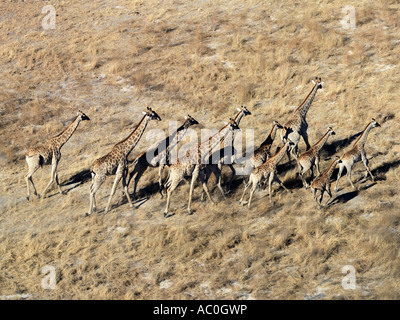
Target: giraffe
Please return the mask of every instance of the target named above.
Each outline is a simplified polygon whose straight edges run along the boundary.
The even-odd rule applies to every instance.
[[[265,163],[258,167],[254,168],[249,177],[249,182],[245,186],[241,199],[239,200],[239,204],[245,205],[247,203],[249,208],[250,208],[252,197],[257,187],[261,182],[261,180],[269,180],[269,198],[272,203],[272,184],[275,179],[287,192],[291,192],[283,184],[277,175],[277,170],[276,168],[278,164],[282,159],[289,148],[293,146],[293,141],[292,143],[290,139],[286,139],[286,141],[279,151],[273,156],[268,159]],[[248,202],[243,201],[245,194],[247,190],[252,185]]]
[[[307,151],[310,147],[307,131],[308,125],[306,121],[306,116],[309,109],[313,101],[318,90],[322,88],[323,83],[320,77],[315,77],[312,81],[314,85],[312,89],[306,98],[296,110],[292,114],[289,119],[284,125],[285,128],[289,128],[293,131],[289,134],[284,131],[287,129],[281,130],[281,137],[283,142],[285,142],[287,136],[295,145],[289,150],[287,152],[288,157],[290,162],[290,151],[296,159],[298,156],[298,144],[301,136],[306,144]],[[294,150],[296,154],[293,154]]]
[[[28,165],[28,172],[25,178],[27,186],[27,200],[30,200],[30,183],[32,184],[34,191],[34,195],[38,197],[38,198],[43,197],[48,189],[55,180],[60,194],[62,194],[61,186],[60,186],[58,178],[57,169],[61,157],[61,153],[60,151],[63,145],[68,141],[79,125],[81,121],[86,121],[91,120],[83,112],[79,110],[74,120],[59,134],[51,138],[42,145],[41,146],[29,149],[29,150],[26,156],[26,161]],[[51,177],[49,182],[41,194],[38,196],[32,177],[39,167],[52,164],[51,173]]]
[[[299,169],[299,174],[302,180],[304,188],[308,189],[309,186],[304,177],[304,174],[309,170],[311,170],[311,178],[313,175],[313,166],[315,166],[317,171],[318,176],[321,174],[319,169],[319,165],[320,159],[319,153],[322,148],[327,141],[330,135],[335,135],[334,130],[329,126],[327,131],[318,142],[313,145],[310,149],[306,151],[302,154],[300,156],[297,160]]]
[[[339,156],[335,156],[335,159],[326,171],[321,175],[316,178],[311,184],[311,189],[313,190],[314,198],[319,205],[321,207],[322,207],[321,203],[323,198],[324,192],[327,192],[331,200],[332,196],[331,189],[330,190],[331,182],[331,177],[335,168],[337,164],[341,165],[342,161]],[[319,194],[320,195],[320,199],[318,201],[318,199]],[[329,198],[328,201],[329,203]]]
[[[166,183],[167,191],[167,200],[164,213],[164,217],[168,217],[168,212],[170,204],[171,194],[185,177],[191,177],[190,189],[188,203],[188,214],[192,214],[191,208],[192,196],[195,183],[199,175],[200,175],[202,186],[211,203],[214,203],[208,191],[204,175],[206,161],[204,158],[208,156],[211,150],[216,146],[229,134],[233,134],[233,131],[239,129],[237,124],[232,118],[226,125],[210,138],[189,148],[186,153],[186,159],[178,160],[177,163],[171,165],[168,179]]]
[[[206,185],[212,171],[216,178],[217,186],[221,193],[225,199],[225,193],[221,185],[221,181],[222,167],[225,163],[224,162],[225,157],[230,157],[230,161],[225,165],[228,165],[232,172],[230,180],[228,184],[229,189],[236,174],[236,171],[232,163],[232,159],[235,155],[236,151],[233,146],[235,137],[233,133],[232,137],[231,144],[226,146],[224,144],[226,140],[222,138],[220,148],[216,151],[208,158],[208,162],[205,168],[206,178]],[[251,115],[251,113],[246,106],[242,106],[237,108],[238,113],[236,115],[233,119],[239,127],[241,119],[245,116]],[[203,190],[201,198],[202,200],[204,197],[204,190]],[[218,161],[218,163],[214,162]]]
[[[194,118],[189,115],[185,116],[185,122],[172,134],[162,141],[153,146],[146,151],[139,154],[134,161],[133,170],[129,173],[129,177],[127,183],[128,188],[131,178],[135,176],[134,182],[133,195],[135,199],[136,189],[139,181],[141,177],[148,167],[159,167],[159,191],[162,199],[163,198],[162,187],[163,187],[162,180],[162,176],[163,170],[165,166],[170,164],[170,156],[169,152],[175,147],[179,141],[181,141],[186,134],[189,127],[193,125],[199,124]],[[153,157],[149,159],[149,155]],[[157,155],[153,153],[158,152]]]
[[[342,173],[344,167],[346,167],[348,179],[353,189],[356,189],[352,182],[351,177],[351,172],[354,164],[360,161],[362,161],[367,171],[365,177],[369,175],[374,183],[374,178],[369,168],[368,163],[369,162],[366,155],[365,146],[366,141],[369,133],[372,128],[376,127],[380,127],[380,125],[376,120],[372,118],[371,120],[363,131],[360,137],[356,141],[351,149],[342,155],[341,160],[342,161],[339,167],[339,171],[336,182],[335,191],[339,190],[338,189],[338,183]]]
[[[127,158],[142,136],[150,120],[154,120],[161,121],[161,119],[156,112],[149,107],[147,107],[147,112],[142,111],[144,115],[137,126],[131,134],[125,139],[116,144],[109,153],[102,157],[95,160],[91,166],[90,170],[92,177],[92,183],[90,189],[90,201],[88,214],[89,216],[96,207],[95,200],[95,195],[105,180],[107,175],[115,174],[115,178],[107,205],[105,209],[105,213],[108,212],[111,202],[112,197],[120,180],[122,179],[122,184],[128,201],[131,207],[133,206],[127,190],[126,179]]]
[[[252,169],[253,169],[263,164],[267,159],[271,157],[271,153],[270,150],[276,135],[277,130],[279,129],[283,129],[283,126],[278,123],[277,121],[273,121],[273,126],[268,136],[262,143],[254,152],[252,156],[250,157],[249,161]]]
[[[273,126],[268,136],[245,163],[244,170],[250,174],[253,169],[261,165],[266,162],[266,160],[272,156],[270,151],[278,129],[284,129],[277,121],[273,121]],[[245,177],[244,175],[243,182],[246,185]]]

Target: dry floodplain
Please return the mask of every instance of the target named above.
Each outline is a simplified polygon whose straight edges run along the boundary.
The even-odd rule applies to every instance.
[[[102,0],[18,1],[0,1],[0,299],[400,299],[399,124],[400,72],[400,5],[396,0],[327,1],[227,1]],[[169,219],[163,216],[166,200],[158,195],[158,169],[148,168],[139,182],[132,209],[119,184],[108,213],[103,214],[115,176],[108,177],[96,197],[98,210],[87,217],[91,179],[89,168],[96,159],[106,154],[135,128],[149,105],[163,121],[149,123],[147,131],[157,128],[168,132],[169,121],[183,122],[188,113],[200,123],[192,129],[219,128],[238,112],[236,107],[247,106],[252,114],[241,119],[240,128],[254,130],[254,147],[259,146],[268,136],[274,121],[284,124],[310,91],[314,77],[321,77],[323,83],[307,114],[309,143],[313,146],[331,126],[335,132],[320,151],[320,171],[325,172],[335,158],[350,150],[372,117],[381,125],[371,130],[364,146],[374,180],[365,176],[366,170],[362,162],[355,163],[352,172],[353,189],[345,175],[340,179],[338,192],[334,191],[338,166],[332,174],[332,200],[322,208],[317,205],[311,189],[304,189],[295,159],[284,157],[277,167],[277,175],[291,193],[274,183],[271,203],[265,187],[255,191],[250,208],[238,204],[244,188],[243,177],[237,175],[225,200],[215,185],[215,179],[212,175],[208,184],[215,205],[201,198],[202,187],[199,182],[194,190],[191,215],[187,215],[188,183],[182,183],[172,194]],[[82,123],[62,149],[57,175],[63,194],[52,184],[45,197],[26,199],[27,151],[59,133],[75,118],[79,109],[91,119]],[[42,166],[33,177],[38,193],[49,183],[51,166]],[[129,163],[156,140],[145,133],[129,157]],[[231,172],[225,165],[222,172],[222,186],[226,191]],[[278,132],[271,150],[273,154],[283,145]],[[306,151],[304,141],[300,138],[299,153]]]

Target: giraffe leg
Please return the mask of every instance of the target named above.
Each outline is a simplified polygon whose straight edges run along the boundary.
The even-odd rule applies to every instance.
[[[320,176],[321,174],[319,166],[319,162],[320,160],[318,156],[315,160],[314,164],[316,168],[317,172],[317,176]]]
[[[250,208],[251,203],[253,195],[258,185],[258,183],[253,183],[252,187],[250,191],[250,194],[248,202],[248,208]]]
[[[134,184],[133,191],[132,195],[133,193],[133,198],[135,201],[136,197],[137,189],[139,181],[143,174],[145,170],[138,170],[134,179]]]
[[[218,163],[218,166],[213,166],[214,173],[216,177],[217,182],[217,186],[221,193],[224,199],[226,199],[225,192],[224,192],[222,187],[221,184],[222,168],[222,164],[221,167]]]
[[[292,148],[290,149],[290,153],[292,154],[295,159],[297,159],[299,155],[298,146],[298,144],[296,145]]]
[[[103,183],[105,181],[106,177],[105,175],[97,175],[94,173],[92,173],[92,183],[90,189],[90,199],[89,210],[87,214],[87,215],[91,215],[94,210],[95,212],[96,206],[95,195]]]
[[[115,194],[116,188],[119,182],[123,176],[123,173],[121,169],[120,168],[120,164],[117,170],[116,175],[113,186],[112,187],[109,199],[107,205],[105,209],[105,213],[106,215],[108,211],[111,203],[111,200],[114,194]]]
[[[195,165],[194,172],[193,170],[192,176],[190,188],[189,194],[188,205],[188,214],[192,214],[191,207],[192,197],[194,186],[197,180],[199,173],[200,170],[199,165]]]
[[[96,203],[95,194],[93,194],[93,210],[96,210],[96,206],[97,208]]]
[[[339,166],[339,171],[337,177],[335,188],[336,193],[338,189],[338,184],[339,180],[341,177],[344,167],[345,167],[343,163],[340,163]]]
[[[174,190],[176,189],[179,184],[181,180],[182,179],[174,179],[176,180],[172,180],[168,188],[167,189],[167,200],[166,207],[164,213],[164,217],[166,217],[168,216],[168,212],[170,204],[171,195]]]
[[[134,201],[136,196],[136,191],[138,184],[139,181],[141,177],[147,168],[146,167],[142,167],[139,162],[136,162],[136,163],[133,170],[129,173],[128,179],[126,185],[127,183],[127,190],[133,176],[135,177],[134,179],[134,183],[133,192],[132,194],[133,196]]]
[[[298,164],[299,170],[299,174],[301,179],[303,183],[303,187],[304,185],[305,189],[308,189],[308,184],[304,177],[304,173],[307,171],[303,169],[305,168],[300,164],[300,161]]]
[[[205,180],[207,185],[209,179],[211,175],[211,171],[215,172],[214,171],[212,168],[214,167],[214,164],[209,164],[211,165],[206,165],[205,168]],[[204,201],[204,197],[205,191],[203,187],[201,195],[201,201]]]
[[[314,198],[317,204],[319,205],[318,198],[320,196],[321,190],[319,189],[314,189]]]
[[[351,176],[352,166],[346,166],[347,172],[347,176],[350,183],[353,189],[356,189],[353,183],[352,182]]]
[[[368,164],[369,162],[366,156],[366,154],[362,153],[361,155],[362,161],[364,165],[367,170],[367,172],[365,176],[366,178],[368,175],[368,173],[371,177],[373,183],[374,182],[374,178],[369,168]]]
[[[329,197],[329,198],[326,203],[325,206],[328,205],[329,201],[332,199],[332,195],[330,187],[330,185],[327,185],[326,187],[326,191]]]
[[[283,183],[281,181],[276,174],[272,174],[274,178],[280,185],[281,186],[283,187],[286,192],[291,193],[291,191],[285,187]]]
[[[317,189],[312,189],[313,191],[313,195],[314,199],[316,199]]]
[[[324,193],[324,189],[322,190],[321,191],[321,195],[318,203],[321,208],[322,206],[322,202]]]
[[[230,191],[232,184],[232,183],[236,175],[236,171],[233,165],[234,164],[228,164],[229,168],[231,169],[232,173],[231,177],[228,183],[228,188]]]
[[[58,189],[60,194],[64,194],[62,190],[61,189],[60,182],[59,184],[58,175],[56,171],[55,173],[55,180],[58,187]]]
[[[239,204],[242,204],[244,205],[249,202],[243,201],[245,194],[247,190],[251,185],[252,183],[250,178],[249,177],[249,181],[246,185],[245,183],[244,191],[243,191],[241,199],[239,200]]]
[[[134,176],[136,172],[135,173],[136,164],[133,170],[129,172],[129,168],[127,171],[128,171],[127,174],[128,177],[127,182],[127,186],[129,187],[130,182],[133,177]]]
[[[27,199],[29,202],[30,198],[30,187],[29,183],[31,183],[33,187],[34,191],[34,195],[38,196],[37,195],[37,192],[35,186],[33,182],[32,175],[37,171],[40,166],[39,161],[39,157],[26,157],[26,162],[27,160],[29,170],[28,171],[27,175],[25,177],[26,182],[27,186]]]
[[[200,170],[200,175],[201,181],[203,188],[204,192],[206,193],[208,197],[210,202],[214,205],[215,204],[211,198],[211,197],[208,190],[207,186],[207,182],[204,177],[204,170]]]
[[[133,205],[131,201],[130,196],[128,192],[128,188],[126,182],[126,176],[124,173],[122,176],[122,182],[123,188],[125,191],[126,196],[129,204],[132,209]]]
[[[51,172],[51,177],[49,182],[43,191],[40,196],[42,199],[46,193],[51,184],[54,182],[57,168],[58,164],[58,161],[56,160],[54,154],[53,156]]]
[[[160,164],[159,167],[159,192],[162,200],[163,196],[163,189],[162,176],[165,165],[164,164]]]
[[[272,182],[273,184],[274,176],[272,172],[269,177],[269,194],[270,204],[272,201]]]

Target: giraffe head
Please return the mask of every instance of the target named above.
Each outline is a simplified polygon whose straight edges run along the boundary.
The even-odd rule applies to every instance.
[[[316,85],[316,89],[322,89],[322,85],[323,83],[320,77],[315,77],[312,81],[312,82],[314,85],[315,87]]]
[[[328,129],[328,134],[331,135],[335,135],[336,134],[332,127],[328,127],[327,131]]]
[[[371,120],[372,127],[380,127],[381,126],[373,117]]]
[[[143,111],[142,113],[146,116],[147,116],[151,119],[149,120],[154,120],[161,121],[161,119],[158,114],[149,107],[147,107],[147,111]]]
[[[238,106],[237,110],[240,112],[243,112],[244,116],[251,115],[251,113],[246,106],[242,106],[239,108]]]
[[[188,116],[185,116],[185,123],[187,126],[188,127],[192,125],[194,125],[199,124],[197,120],[196,120],[192,117],[190,115],[186,115]]]
[[[90,119],[88,116],[81,111],[79,110],[77,113],[77,115],[80,119],[82,121],[89,121]]]

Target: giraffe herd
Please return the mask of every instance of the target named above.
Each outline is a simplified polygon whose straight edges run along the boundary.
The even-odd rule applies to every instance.
[[[217,186],[225,200],[225,193],[221,184],[222,165],[228,165],[233,173],[228,184],[229,190],[236,173],[233,163],[237,152],[233,147],[226,148],[226,141],[233,143],[242,118],[252,114],[246,107],[239,107],[236,116],[217,132],[207,139],[194,145],[187,150],[184,158],[171,162],[170,153],[185,136],[190,126],[200,124],[188,114],[183,124],[173,133],[162,141],[158,142],[137,156],[129,168],[128,156],[138,143],[150,121],[161,121],[159,115],[148,106],[139,123],[129,136],[115,145],[110,152],[94,161],[90,167],[92,181],[89,191],[89,209],[86,215],[90,216],[96,208],[96,194],[108,175],[115,175],[114,181],[104,213],[109,211],[112,198],[120,181],[122,181],[123,193],[126,197],[130,206],[133,207],[131,195],[128,191],[129,182],[134,178],[132,198],[135,199],[138,182],[148,167],[159,168],[158,180],[160,197],[163,198],[163,188],[166,188],[166,204],[164,212],[165,217],[171,216],[169,210],[172,193],[184,179],[190,178],[190,184],[187,209],[188,214],[192,214],[191,206],[194,187],[199,177],[202,185],[202,197],[206,194],[210,202],[214,204],[207,186],[211,173],[215,173]],[[351,148],[341,156],[335,155],[334,160],[326,171],[320,174],[320,152],[330,136],[336,133],[330,126],[326,132],[312,147],[308,140],[306,115],[318,91],[322,86],[321,78],[317,77],[312,80],[313,88],[299,107],[295,109],[283,126],[277,121],[273,121],[273,126],[268,136],[247,161],[244,166],[248,171],[248,181],[245,185],[239,204],[250,206],[255,189],[268,181],[270,202],[272,202],[272,182],[278,182],[286,192],[291,192],[278,177],[277,166],[287,154],[289,164],[293,155],[298,165],[298,173],[306,190],[310,187],[317,203],[321,208],[324,192],[329,196],[327,204],[332,197],[331,186],[331,178],[337,165],[339,165],[339,171],[336,180],[335,191],[338,191],[338,184],[345,167],[350,185],[355,189],[351,176],[352,169],[355,163],[362,161],[367,171],[365,177],[374,178],[369,167],[365,149],[366,140],[371,129],[380,126],[376,119],[371,120]],[[30,183],[37,198],[43,198],[53,182],[57,183],[59,194],[63,194],[58,178],[57,169],[61,156],[61,148],[70,138],[81,122],[91,120],[83,112],[78,111],[77,116],[61,133],[45,142],[42,146],[29,149],[26,157],[28,172],[25,177],[27,188],[27,199],[31,200]],[[37,193],[32,176],[42,165],[51,165],[51,178],[41,194]],[[271,148],[279,129],[283,145],[273,156]],[[166,166],[170,167],[167,181],[162,184],[162,173]],[[306,145],[306,151],[300,154],[298,145],[301,137]],[[306,171],[311,171],[311,179],[308,183],[305,176]],[[244,200],[247,190],[251,187],[248,201]],[[318,173],[314,176],[313,169],[314,165]]]

